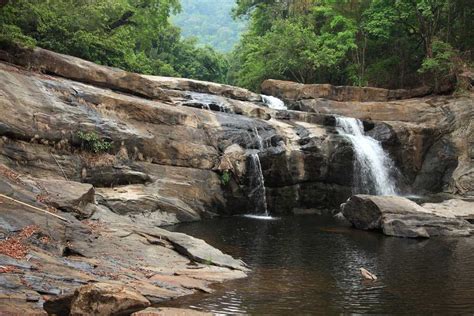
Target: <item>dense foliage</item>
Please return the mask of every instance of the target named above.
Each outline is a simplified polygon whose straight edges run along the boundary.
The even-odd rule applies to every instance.
[[[181,0],[182,12],[175,16],[171,19],[182,29],[183,36],[187,38],[192,37],[196,37],[200,43],[211,46],[216,49],[223,52],[229,52],[239,40],[241,34],[245,28],[246,22],[232,19],[231,12],[235,4],[235,0],[199,0]]]
[[[257,90],[262,80],[269,78],[287,79],[304,83],[328,82],[335,84],[368,85],[393,88],[412,87],[422,84],[432,84],[436,89],[455,80],[455,76],[466,62],[472,61],[472,52],[474,45],[474,7],[471,0],[236,0],[235,17],[250,17],[250,26],[234,53],[230,76],[236,84]]]
[[[429,83],[438,91],[456,81],[456,75],[472,62],[474,42],[474,7],[471,0],[221,0],[217,3],[210,0],[0,0],[0,42],[13,41],[28,46],[38,46],[87,59],[100,64],[114,66],[141,73],[184,77],[221,82],[229,82],[257,91],[262,81],[268,78],[285,79],[306,83],[324,83],[375,86],[393,88],[407,88]],[[246,23],[230,24],[229,15],[232,5],[234,18],[247,20],[249,25],[229,58],[200,43],[205,42],[223,50],[230,49]],[[185,34],[197,37],[184,39],[179,28],[170,23],[171,15],[185,30]],[[187,7],[183,15],[179,15],[181,3]]]
[[[226,77],[227,62],[222,55],[207,47],[197,47],[195,40],[182,40],[179,28],[169,23],[169,16],[180,11],[180,0],[11,0],[0,8],[0,42],[13,41],[29,46],[37,45],[44,48],[86,59],[101,64],[118,67],[131,71],[152,74],[187,77],[205,80],[224,81]]]

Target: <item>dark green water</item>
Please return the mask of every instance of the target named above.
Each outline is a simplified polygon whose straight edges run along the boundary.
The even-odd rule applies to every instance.
[[[474,314],[474,238],[436,238],[428,240],[414,240],[385,237],[379,234],[354,230],[329,218],[314,216],[299,216],[270,221],[236,217],[176,226],[173,230],[183,232],[202,239],[233,256],[243,259],[253,270],[247,279],[228,282],[217,286],[213,294],[199,294],[182,298],[167,305],[210,311],[225,314],[283,315],[359,313],[398,314]],[[359,274],[359,267],[364,267],[378,276],[378,282],[363,281]]]

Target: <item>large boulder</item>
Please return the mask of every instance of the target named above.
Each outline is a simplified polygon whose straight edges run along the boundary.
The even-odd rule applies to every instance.
[[[150,306],[150,302],[145,297],[139,293],[122,285],[119,285],[107,283],[93,283],[77,289],[72,300],[71,305],[70,315],[74,316],[91,315],[103,316],[110,315],[128,315],[133,312],[138,311]]]
[[[414,202],[402,197],[392,196],[382,196],[354,195],[346,203],[341,206],[343,215],[350,221],[355,228],[366,230],[380,230],[386,235],[390,236],[414,238],[427,238],[437,236],[469,236],[473,231],[473,226],[468,222],[462,219],[458,219],[454,215],[446,213],[442,216],[420,206]]]
[[[61,54],[40,48],[28,49],[13,46],[9,47],[1,47],[5,50],[0,53],[0,59],[5,60],[20,65],[65,77],[78,81],[106,87],[114,90],[127,92],[138,95],[154,99],[170,100],[158,84],[138,74],[132,73],[116,68],[103,66],[75,57]]]

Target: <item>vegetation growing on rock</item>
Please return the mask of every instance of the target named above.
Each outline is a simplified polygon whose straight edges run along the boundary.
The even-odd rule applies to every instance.
[[[230,181],[231,177],[230,172],[226,170],[222,173],[221,178],[222,184],[226,186]]]
[[[105,140],[96,133],[94,132],[85,132],[79,131],[77,134],[79,138],[81,141],[81,147],[86,150],[90,151],[97,154],[97,153],[101,153],[109,151],[112,147],[112,143],[106,140]]]

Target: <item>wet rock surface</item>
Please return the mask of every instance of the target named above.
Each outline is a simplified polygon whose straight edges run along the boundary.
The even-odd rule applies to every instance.
[[[413,238],[426,238],[440,236],[470,236],[474,231],[474,226],[460,216],[456,216],[452,211],[442,211],[433,206],[430,208],[423,207],[405,198],[393,196],[381,196],[355,195],[342,205],[341,209],[344,216],[355,228],[366,230],[378,230],[389,236]],[[471,209],[474,204],[470,203]]]

